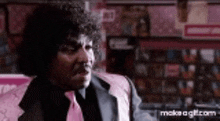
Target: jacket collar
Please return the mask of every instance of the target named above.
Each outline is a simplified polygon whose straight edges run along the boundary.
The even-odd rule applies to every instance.
[[[21,101],[19,104],[20,108],[24,110],[24,114],[20,116],[18,121],[26,121],[27,119],[33,121],[43,121],[43,115],[41,107],[40,99],[46,90],[49,82],[46,78],[42,78],[38,77],[37,78],[33,80],[30,84]],[[109,93],[110,89],[110,85],[96,75],[92,74],[91,84],[92,83],[94,87],[94,89],[98,98],[97,100],[100,108],[101,116],[104,121],[113,121],[111,120],[117,121],[118,119],[118,112],[117,99]]]
[[[97,100],[99,105],[102,118],[102,120],[107,121],[117,121],[118,119],[118,108],[117,101],[116,97],[112,96],[110,93],[110,84],[107,83],[103,80],[97,76],[93,74],[92,77],[91,83],[93,83],[96,94],[98,98]]]
[[[29,85],[22,99],[19,104],[20,107],[25,111],[32,107],[36,102],[40,101],[40,99],[45,92],[45,90],[46,92],[49,86],[50,86],[50,82],[45,78],[41,77],[36,77],[38,78],[33,79]]]
[[[21,115],[18,119],[18,121],[22,121],[31,120],[35,121],[39,120],[43,121],[43,117],[41,108],[40,98],[42,94],[43,90],[42,90],[45,85],[46,82],[43,81],[47,81],[43,78],[42,80],[37,77],[38,78],[33,79],[29,85],[22,99],[19,104],[20,108],[24,111],[23,115]]]

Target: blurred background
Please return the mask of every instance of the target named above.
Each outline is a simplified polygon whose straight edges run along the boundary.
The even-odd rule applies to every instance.
[[[143,101],[142,108],[147,110],[156,120],[167,121],[176,120],[211,121],[215,121],[220,120],[220,1],[216,0],[84,0],[80,2],[84,4],[86,10],[100,17],[100,22],[102,25],[102,41],[100,51],[97,57],[97,62],[94,68],[97,71],[122,74],[130,77],[133,81],[139,94]],[[25,23],[25,17],[32,12],[37,5],[54,2],[53,0],[0,0],[0,74],[19,74],[16,68],[16,55],[15,51],[17,46],[22,40],[22,33]],[[160,115],[160,111],[168,110],[190,111],[195,109],[207,111],[216,111],[216,116],[207,116],[209,117],[196,116],[192,118],[186,117],[166,117]],[[4,76],[0,81],[0,95],[27,81],[27,78],[18,76],[22,80],[16,80],[16,77],[8,79],[8,76]]]

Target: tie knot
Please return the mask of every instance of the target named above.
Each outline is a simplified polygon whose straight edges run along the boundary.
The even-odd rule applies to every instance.
[[[67,91],[69,92],[65,92],[65,95],[71,102],[75,102],[76,98],[75,97],[75,92],[73,91]]]

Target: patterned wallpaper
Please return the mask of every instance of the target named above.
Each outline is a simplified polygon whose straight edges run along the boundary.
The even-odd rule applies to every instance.
[[[220,24],[220,5],[214,5],[210,7],[209,6],[208,18],[208,22],[209,24],[213,23],[217,23]]]
[[[122,12],[122,7],[120,6],[112,6],[114,7],[109,7],[106,9],[114,9],[116,14],[115,19],[115,21],[113,22],[103,22],[103,24],[102,24],[104,29],[106,30],[107,35],[109,35],[120,36],[122,32],[121,25],[121,19],[120,21],[121,16],[120,16]]]
[[[151,35],[152,36],[181,36],[182,34],[180,30],[175,29],[175,21],[177,13],[176,6],[167,6],[160,5],[156,6],[148,6],[148,12],[150,16],[151,30],[150,29]],[[122,11],[122,7],[124,6],[108,6],[107,9],[112,9],[116,10],[116,16],[114,22],[104,22],[103,25],[106,30],[107,35],[111,35],[115,36],[122,35],[122,24],[123,24],[121,19]],[[215,23],[220,23],[220,5],[210,5],[208,8],[208,24]]]
[[[151,35],[154,36],[178,36],[177,30],[175,28],[175,21],[177,10],[176,11],[176,6],[150,6],[148,9],[149,11],[151,23]]]
[[[31,13],[35,7],[36,6],[30,5],[8,5],[7,8],[8,6],[9,14],[9,30],[11,34],[14,34],[21,33],[24,27],[25,22],[25,18],[27,14]]]

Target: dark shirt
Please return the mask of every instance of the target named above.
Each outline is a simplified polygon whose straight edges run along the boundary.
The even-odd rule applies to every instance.
[[[81,108],[83,113],[84,121],[102,121],[101,118],[99,107],[97,101],[97,99],[95,91],[93,88],[92,84],[90,84],[90,86],[86,89],[85,98],[82,97],[84,96],[80,93],[76,93],[76,97],[77,101],[79,104]]]
[[[41,99],[43,106],[42,104],[42,108],[44,113],[44,120],[47,121],[66,121],[67,113],[69,108],[70,102],[66,97],[64,94],[66,92],[60,88],[55,86],[51,84],[49,84],[47,89],[43,90],[46,91],[42,94]],[[88,88],[79,90],[80,91],[76,91],[76,98],[81,108],[83,114],[84,120],[85,121],[101,121],[101,114],[99,108],[95,91],[93,88],[92,84],[90,84],[90,86]]]

